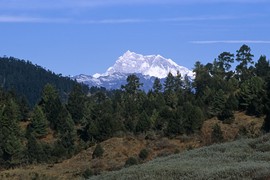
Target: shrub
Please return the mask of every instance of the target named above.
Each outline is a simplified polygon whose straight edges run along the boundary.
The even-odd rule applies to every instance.
[[[95,149],[92,155],[93,160],[95,158],[103,157],[102,156],[104,152],[104,150],[100,144],[98,144]]]
[[[179,154],[180,152],[180,150],[179,149],[175,149],[174,152],[174,154]]]
[[[128,167],[133,165],[137,165],[138,163],[138,161],[136,157],[129,157],[125,163],[125,166]]]
[[[215,143],[219,143],[223,141],[224,140],[222,132],[220,126],[217,124],[215,124],[212,129],[213,130],[211,135],[212,139],[212,142]]]
[[[94,174],[93,170],[92,170],[88,168],[83,172],[82,176],[86,179],[94,175]]]
[[[146,149],[142,149],[139,154],[140,159],[144,160],[147,159],[148,155],[149,155],[149,151]]]

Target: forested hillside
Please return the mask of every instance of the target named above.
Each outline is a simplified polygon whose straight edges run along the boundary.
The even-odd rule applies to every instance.
[[[55,163],[69,158],[83,150],[95,144],[116,136],[135,135],[133,136],[144,135],[147,140],[155,136],[172,138],[181,135],[200,135],[202,126],[205,120],[214,117],[218,118],[221,123],[231,124],[235,121],[235,111],[241,111],[251,116],[265,117],[263,132],[269,132],[270,128],[270,67],[269,62],[264,55],[255,63],[250,48],[246,45],[242,45],[235,55],[229,52],[223,52],[212,63],[204,64],[196,62],[194,69],[196,76],[193,81],[186,77],[182,78],[180,74],[173,76],[170,72],[163,85],[157,78],[151,91],[145,92],[140,90],[140,79],[135,75],[128,76],[126,85],[122,86],[121,90],[108,91],[104,89],[94,88],[87,94],[82,86],[76,84],[68,95],[67,101],[61,101],[61,88],[50,84],[45,85],[40,96],[35,97],[38,101],[31,112],[26,111],[23,104],[14,94],[1,89],[0,108],[0,165],[5,168],[36,163]],[[213,143],[223,141],[223,135],[217,123],[212,129]],[[8,60],[7,65],[14,63],[29,64],[30,71],[34,67],[38,70],[44,71],[40,67],[34,66],[27,62]],[[101,147],[92,157],[97,159],[102,155],[103,151]],[[8,74],[3,80],[3,85],[7,83]],[[21,86],[27,92],[31,90],[27,87]],[[27,83],[27,78],[21,77],[22,81]],[[18,81],[13,87],[21,87]],[[235,61],[236,69],[231,68]],[[22,118],[27,114],[29,118]],[[48,72],[51,76],[54,73]]]
[[[48,70],[46,70],[40,66],[33,64],[29,61],[20,60],[12,57],[0,57],[0,84],[2,88],[13,91],[17,94],[25,98],[32,107],[40,98],[43,87],[48,83],[54,85],[59,91],[62,99],[66,99],[68,94],[76,83],[68,77],[64,77],[60,74],[56,74]],[[87,89],[86,85],[84,88]]]

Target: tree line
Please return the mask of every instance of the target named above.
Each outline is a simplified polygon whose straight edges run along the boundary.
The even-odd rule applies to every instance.
[[[121,89],[108,91],[103,88],[92,87],[87,93],[81,84],[75,84],[68,96],[66,101],[62,100],[61,95],[56,87],[50,84],[45,85],[39,99],[31,110],[25,108],[24,103],[13,93],[0,89],[0,165],[8,167],[23,164],[49,162],[56,162],[72,156],[81,150],[111,137],[129,134],[146,134],[150,132],[169,137],[185,134],[190,135],[199,132],[205,119],[216,117],[225,123],[233,123],[235,111],[243,111],[250,115],[259,117],[266,115],[263,131],[270,131],[270,73],[270,67],[269,62],[264,55],[255,63],[249,46],[243,44],[235,55],[229,52],[223,52],[212,62],[205,65],[197,61],[193,70],[196,75],[193,80],[188,77],[182,77],[179,72],[175,77],[170,72],[163,83],[156,77],[152,90],[145,92],[141,90],[142,84],[137,76],[133,74],[129,75],[126,83]],[[236,63],[235,70],[231,67]]]
[[[32,64],[30,61],[21,60],[13,57],[0,57],[0,87],[6,90],[12,91],[22,98],[32,107],[35,105],[40,98],[43,87],[48,83],[53,84],[59,91],[62,100],[66,100],[68,95],[68,94],[76,83],[71,78],[62,76],[61,74],[56,74],[49,70],[47,70],[40,66]],[[83,87],[84,91],[88,91],[88,88],[85,84]]]

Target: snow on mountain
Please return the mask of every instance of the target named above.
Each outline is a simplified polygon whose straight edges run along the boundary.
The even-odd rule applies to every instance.
[[[186,68],[182,66],[177,65],[175,62],[170,59],[165,58],[160,55],[151,55],[145,56],[129,51],[127,51],[124,55],[120,57],[112,67],[108,68],[107,72],[103,74],[95,74],[94,77],[99,78],[97,77],[111,75],[115,73],[125,73],[123,74],[136,73],[151,76],[161,78],[165,78],[168,74],[170,72],[174,75],[176,75],[178,70],[180,72],[182,76],[186,75],[186,74],[191,77],[193,76],[193,72]]]
[[[143,89],[147,90],[151,89],[152,85],[156,76],[161,79],[165,79],[170,71],[175,76],[179,70],[183,78],[186,75],[193,79],[194,77],[194,73],[188,69],[182,66],[177,65],[173,60],[164,58],[160,55],[148,55],[146,56],[129,51],[120,56],[114,65],[108,69],[105,73],[101,74],[95,74],[92,76],[84,75],[80,75],[73,77],[78,81],[86,84],[90,86],[100,86],[104,87],[108,89],[117,89],[121,87],[121,85],[126,84],[126,79],[129,74],[135,73],[140,79],[140,80],[144,85]]]

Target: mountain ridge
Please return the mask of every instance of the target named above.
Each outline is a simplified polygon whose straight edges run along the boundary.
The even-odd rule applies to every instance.
[[[165,79],[170,71],[173,75],[177,75],[178,72],[180,72],[183,78],[186,75],[193,80],[195,74],[187,68],[179,65],[172,60],[171,59],[167,59],[160,55],[146,55],[138,54],[129,50],[118,58],[113,66],[109,67],[106,72],[101,74],[97,73],[93,75],[89,75],[81,74],[74,77],[77,81],[88,85],[89,86],[93,86],[104,87],[108,89],[120,89],[121,85],[125,84],[127,76],[131,74],[136,74],[144,84],[143,90],[150,90],[156,77],[160,79]]]

